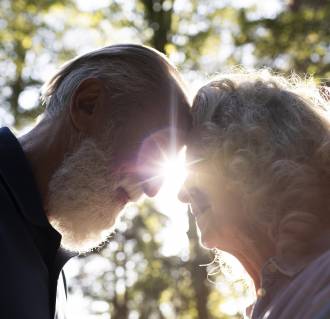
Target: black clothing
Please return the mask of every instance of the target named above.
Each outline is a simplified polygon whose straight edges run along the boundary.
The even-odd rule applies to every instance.
[[[50,225],[43,209],[41,199],[30,166],[18,141],[8,128],[0,128],[0,135],[0,257],[0,280],[2,287],[0,294],[0,319],[43,319],[54,318],[57,286],[59,275],[63,266],[73,255],[60,248],[61,235]],[[65,280],[63,275],[60,280]]]

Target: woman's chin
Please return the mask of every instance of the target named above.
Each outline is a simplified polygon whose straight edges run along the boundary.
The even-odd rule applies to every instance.
[[[209,249],[213,249],[216,248],[216,244],[213,239],[208,237],[209,236],[204,236],[202,235],[200,239],[200,242],[203,248]]]

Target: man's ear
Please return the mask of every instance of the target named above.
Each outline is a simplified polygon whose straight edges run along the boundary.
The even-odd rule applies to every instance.
[[[77,88],[72,96],[69,109],[70,109],[70,117],[74,126],[78,131],[83,132],[88,132],[93,125],[98,113],[100,107],[102,107],[103,93],[104,93],[103,86],[101,80],[94,78],[89,78],[82,81]]]

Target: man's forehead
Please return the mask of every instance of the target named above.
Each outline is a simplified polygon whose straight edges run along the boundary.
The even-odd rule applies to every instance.
[[[179,137],[181,142],[185,141],[186,137],[192,126],[192,118],[190,112],[190,105],[186,97],[181,94],[175,98],[171,98],[166,100],[160,101],[156,101],[156,108],[154,103],[150,107],[154,108],[151,112],[155,115],[152,116],[151,114],[147,115],[150,119],[154,119],[151,131],[146,135],[150,135],[161,131],[164,136],[167,135],[169,139],[171,136],[176,135]]]
[[[192,128],[192,118],[190,106],[191,105],[187,102],[189,101],[183,101],[181,109],[179,111],[178,127],[184,131],[189,132]]]
[[[190,110],[190,105],[186,97],[181,97],[180,102],[177,106],[176,112],[176,116],[175,120],[170,124],[172,125],[176,128],[178,132],[180,132],[182,138],[184,138],[186,143],[186,138],[188,135],[192,127],[192,118]]]

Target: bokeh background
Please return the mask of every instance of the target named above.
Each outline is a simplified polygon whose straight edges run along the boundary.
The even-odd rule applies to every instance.
[[[188,84],[191,95],[213,75],[236,65],[247,67],[270,67],[281,73],[289,74],[293,71],[303,76],[313,74],[321,84],[330,85],[330,0],[324,0],[92,0],[0,0],[0,126],[8,126],[21,135],[32,126],[43,109],[39,99],[41,85],[64,61],[77,55],[105,45],[127,42],[149,45],[165,53],[178,67]],[[209,319],[242,318],[244,309],[252,300],[253,296],[248,289],[250,282],[238,264],[224,253],[214,260],[214,254],[201,248],[198,242],[198,235],[194,222],[187,212],[187,207],[177,202],[175,195],[176,188],[169,182],[154,201],[143,199],[137,204],[127,207],[121,223],[109,243],[98,251],[72,260],[66,267],[70,290],[67,310],[68,318],[129,319]]]

